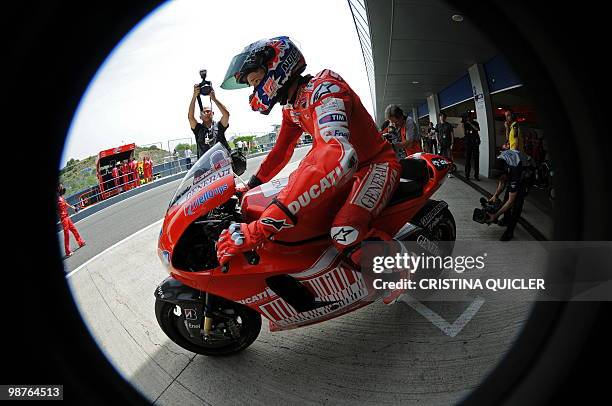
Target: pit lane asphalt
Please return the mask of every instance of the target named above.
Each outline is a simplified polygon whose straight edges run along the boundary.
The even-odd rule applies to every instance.
[[[113,205],[89,216],[75,223],[77,229],[81,236],[86,242],[86,246],[79,248],[73,236],[70,236],[70,246],[74,253],[71,257],[64,259],[64,268],[67,273],[71,272],[118,242],[163,218],[171,198],[179,184],[181,180],[177,180],[164,185],[159,186]],[[247,171],[240,177],[247,181],[257,169],[265,156],[259,156],[247,160]],[[295,162],[301,160],[311,147],[302,147],[295,150],[290,162]],[[63,232],[59,232],[58,237],[60,241],[61,253],[64,254],[63,241]]]
[[[508,351],[528,316],[532,304],[526,301],[503,303],[476,298],[470,302],[417,302],[406,298],[389,306],[377,302],[350,314],[312,326],[284,332],[270,333],[265,319],[259,338],[246,350],[234,356],[215,358],[196,355],[177,346],[166,337],[157,324],[154,312],[154,288],[168,275],[155,254],[159,227],[153,226],[117,244],[125,235],[161,218],[173,189],[157,194],[136,197],[118,212],[112,211],[96,221],[109,234],[114,229],[123,231],[96,249],[103,255],[88,254],[91,260],[67,280],[84,321],[101,349],[120,374],[155,405],[223,405],[246,404],[272,405],[305,404],[345,405],[368,404],[386,405],[405,404],[447,405],[457,402],[480,383]],[[471,221],[471,213],[481,195],[456,178],[447,180],[434,197],[448,202],[457,224],[457,240],[497,240],[504,230],[496,226],[487,227]],[[533,240],[525,230],[518,226],[515,235],[517,240]],[[87,241],[93,245],[101,230],[92,230]],[[159,203],[146,218],[142,212],[154,202]],[[129,228],[124,223],[134,222],[137,216],[139,225]],[[251,171],[257,167],[258,162],[249,162]]]

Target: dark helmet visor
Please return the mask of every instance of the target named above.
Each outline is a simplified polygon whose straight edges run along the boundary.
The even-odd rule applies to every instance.
[[[221,85],[221,89],[229,90],[240,89],[250,87],[245,83],[239,83],[236,79],[237,74],[239,73],[245,61],[249,55],[249,52],[243,52],[233,57],[231,62]]]

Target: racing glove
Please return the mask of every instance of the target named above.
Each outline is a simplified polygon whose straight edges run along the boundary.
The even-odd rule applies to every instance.
[[[217,245],[217,257],[220,265],[225,265],[234,255],[245,252],[254,250],[263,244],[267,237],[266,233],[262,228],[260,221],[256,221],[248,224],[244,223],[232,223],[229,228],[221,232]]]
[[[236,187],[236,192],[241,195],[245,193],[249,190],[262,184],[262,182],[254,175],[253,174],[247,183],[248,184],[239,185],[241,186]]]
[[[231,258],[237,254],[254,250],[262,246],[265,241],[274,237],[276,233],[288,228],[292,228],[297,221],[287,208],[275,200],[266,209],[260,219],[249,224],[243,223],[232,223],[229,228],[221,232],[217,245],[217,257],[220,265],[225,265]]]

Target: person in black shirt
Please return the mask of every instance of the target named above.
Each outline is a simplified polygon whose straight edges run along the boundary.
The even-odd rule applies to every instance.
[[[498,224],[502,226],[508,225],[500,240],[507,241],[513,238],[513,233],[516,225],[520,217],[525,199],[533,182],[534,169],[533,160],[525,153],[515,150],[505,150],[496,159],[494,168],[492,172],[492,178],[499,178],[497,189],[489,201],[494,203],[505,188],[504,203],[497,213],[489,215],[488,223],[494,222],[504,213],[504,218]]]
[[[210,94],[210,99],[214,102],[221,112],[222,116],[219,122],[212,121],[214,113],[210,107],[205,106],[199,115],[203,123],[198,123],[194,116],[195,102],[200,93],[200,89],[199,84],[194,85],[193,95],[189,106],[188,115],[190,126],[196,138],[197,150],[197,155],[198,159],[207,151],[219,141],[230,153],[231,151],[230,147],[225,137],[225,132],[229,125],[229,112],[225,107],[216,97],[213,90]]]
[[[474,179],[479,182],[479,147],[480,143],[479,130],[480,130],[478,122],[474,118],[471,112],[467,112],[462,118],[462,123],[464,132],[465,158],[466,159],[465,166],[465,176],[468,181],[470,178],[472,159],[474,163]]]
[[[436,135],[438,147],[441,155],[447,158],[452,162],[453,160],[452,154],[452,150],[454,142],[454,128],[452,124],[446,122],[446,113],[442,112],[439,115],[440,124],[439,122],[435,128]],[[453,177],[449,170],[448,177]]]

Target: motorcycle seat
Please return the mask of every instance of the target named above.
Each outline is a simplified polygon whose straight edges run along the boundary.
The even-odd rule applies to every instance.
[[[422,159],[405,158],[400,160],[401,168],[400,181],[396,190],[387,205],[390,206],[421,196],[423,192],[423,188],[429,179],[429,173],[426,161]]]
[[[414,180],[410,180],[401,178],[397,188],[395,192],[392,196],[387,206],[392,206],[417,197],[421,196],[423,192],[423,186],[418,182]]]
[[[399,161],[401,166],[401,171],[400,178],[417,181],[419,183],[424,186],[429,179],[429,173],[426,161],[422,159],[404,158]]]

